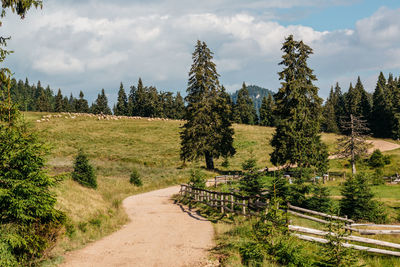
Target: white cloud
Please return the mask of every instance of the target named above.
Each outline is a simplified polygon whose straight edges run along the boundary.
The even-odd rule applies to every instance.
[[[174,0],[163,1],[153,0],[141,4],[133,1],[94,1],[69,3],[56,0],[45,4],[44,10],[30,12],[25,20],[21,21],[14,18],[7,18],[3,28],[6,33],[12,33],[13,39],[9,44],[16,52],[9,60],[18,78],[28,77],[32,80],[38,79],[67,91],[71,90],[75,93],[81,89],[89,91],[88,95],[96,95],[101,88],[113,88],[117,90],[121,80],[126,84],[126,88],[141,76],[146,84],[156,85],[161,90],[184,90],[187,83],[187,76],[191,63],[191,54],[197,38],[206,41],[213,52],[222,83],[230,90],[244,81],[249,84],[257,84],[275,90],[279,87],[277,72],[281,70],[279,63],[281,56],[280,48],[285,36],[292,34],[298,39],[302,39],[313,48],[315,53],[310,59],[310,67],[314,69],[320,80],[317,84],[321,87],[322,95],[326,95],[330,87],[335,81],[346,82],[365,72],[378,72],[385,68],[395,69],[400,67],[400,10],[381,9],[371,16],[358,21],[355,28],[321,32],[302,25],[294,25],[284,26],[271,19],[270,8],[286,8],[311,5],[322,6],[343,4],[347,1],[336,0],[242,1],[237,0],[203,1],[188,0],[185,6],[179,5],[180,1]]]

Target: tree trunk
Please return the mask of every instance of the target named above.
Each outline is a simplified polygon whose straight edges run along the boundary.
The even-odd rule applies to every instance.
[[[207,152],[205,153],[206,167],[206,168],[210,170],[213,170],[214,168],[213,156],[209,154],[211,153]]]
[[[354,175],[356,174],[355,157],[355,141],[354,124],[353,116],[354,115],[350,114],[351,122],[351,137],[352,143],[351,148],[352,146],[351,153],[351,158],[352,170],[352,174]]]

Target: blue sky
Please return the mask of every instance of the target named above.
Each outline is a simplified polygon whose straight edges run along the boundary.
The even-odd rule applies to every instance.
[[[367,90],[373,91],[379,71],[400,75],[400,1],[324,0],[202,0],[156,0],[138,1],[118,0],[114,1],[102,0],[78,1],[54,0],[45,2],[42,10],[31,10],[23,21],[9,13],[1,25],[2,35],[12,35],[9,47],[15,51],[4,63],[13,70],[17,79],[28,77],[31,82],[39,80],[45,85],[49,84],[54,89],[60,88],[66,96],[72,92],[76,97],[82,89],[91,102],[103,87],[111,103],[115,101],[120,81],[124,83],[126,90],[141,77],[145,85],[154,85],[160,90],[185,92],[191,61],[191,54],[197,39],[205,41],[214,53],[214,60],[221,75],[220,82],[231,92],[240,88],[243,81],[249,84],[255,84],[276,91],[280,85],[277,73],[282,68],[278,65],[281,55],[280,47],[286,35],[292,34],[312,47],[314,52],[309,61],[309,66],[314,70],[318,80],[316,84],[320,89],[320,96],[327,97],[331,85],[338,81],[345,92],[350,82],[354,83],[359,75]]]
[[[398,0],[385,0],[381,1],[373,0],[349,0],[342,3],[327,5],[324,5],[312,7],[308,6],[289,9],[282,9],[278,12],[293,14],[293,13],[298,14],[296,19],[296,16],[292,19],[284,17],[284,18],[278,21],[283,25],[297,24],[311,27],[316,30],[321,31],[329,31],[341,29],[354,29],[355,23],[359,20],[373,15],[379,8],[384,7],[395,9],[400,7],[400,4]]]

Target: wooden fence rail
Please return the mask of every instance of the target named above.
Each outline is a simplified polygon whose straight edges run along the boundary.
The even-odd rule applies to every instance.
[[[196,188],[185,184],[182,184],[179,192],[181,196],[217,209],[222,213],[233,213],[246,216],[260,216],[262,211],[268,208],[269,204],[268,200],[260,201],[263,198],[251,198],[234,193],[218,192],[200,188]],[[362,235],[385,234],[400,234],[400,225],[386,225],[364,224],[355,224],[353,220],[346,218],[323,213],[295,206],[288,203],[286,211],[289,213],[299,217],[326,224],[336,224],[331,220],[344,222],[344,229],[356,232]],[[350,235],[343,237],[343,240],[375,245],[397,249],[400,249],[400,244],[371,239],[357,236]],[[356,245],[347,243],[343,243],[343,247],[350,247],[359,250],[376,253],[395,256],[400,256],[400,252]],[[293,225],[288,225],[290,232],[297,232],[315,235],[319,236],[334,235],[334,233]],[[300,234],[292,233],[300,239],[323,243],[328,243],[326,239]],[[358,229],[354,227],[360,227],[369,226],[393,228],[390,230],[378,230]],[[330,219],[328,220],[319,218],[314,216]]]

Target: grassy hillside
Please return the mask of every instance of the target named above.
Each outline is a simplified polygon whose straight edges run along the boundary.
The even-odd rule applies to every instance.
[[[26,120],[38,131],[41,138],[52,147],[48,160],[49,170],[50,175],[57,175],[64,178],[55,190],[58,195],[58,207],[67,213],[70,219],[65,240],[58,245],[54,254],[59,254],[66,250],[75,249],[114,231],[126,222],[127,218],[121,206],[122,200],[127,196],[187,181],[191,169],[205,166],[203,160],[183,166],[179,158],[179,132],[183,122],[141,119],[133,120],[124,119],[116,121],[100,120],[94,117],[54,118],[44,122],[36,123],[45,113],[25,113]],[[242,125],[234,125],[235,133],[235,140],[234,145],[237,151],[236,156],[229,160],[230,165],[227,169],[221,166],[223,159],[216,160],[216,167],[221,170],[240,170],[242,162],[252,156],[257,159],[257,164],[259,168],[272,166],[268,159],[272,149],[269,144],[274,129],[266,127]],[[96,170],[99,186],[97,190],[84,188],[72,180],[69,174],[73,168],[73,161],[79,148],[83,148],[88,155]],[[129,183],[129,175],[133,168],[139,169],[144,185],[140,189]],[[330,151],[334,152],[337,135],[332,134],[324,134],[322,138],[328,145]],[[400,160],[400,151],[394,151],[391,166],[395,166]],[[333,169],[343,168],[345,161],[333,161]],[[334,196],[338,191],[338,182],[331,185]],[[387,187],[378,190],[387,193]],[[211,177],[216,173],[205,172]]]

